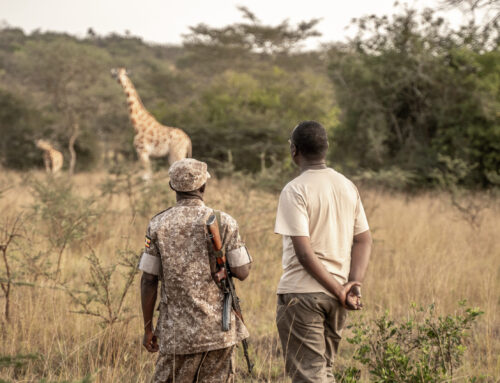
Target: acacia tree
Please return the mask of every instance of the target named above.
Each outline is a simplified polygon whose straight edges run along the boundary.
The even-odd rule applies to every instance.
[[[49,114],[53,115],[53,129],[56,136],[62,137],[67,144],[70,155],[69,172],[72,176],[76,163],[76,155],[75,146],[82,129],[87,125],[87,120],[91,120],[99,111],[100,95],[94,91],[94,87],[99,83],[108,72],[109,57],[104,51],[86,44],[82,44],[77,41],[61,37],[48,40],[42,39],[28,42],[20,51],[16,52],[15,60],[23,72],[27,74],[26,78],[32,87],[37,88],[40,92],[38,100]],[[48,99],[43,100],[47,95]]]
[[[483,33],[491,34],[496,39],[497,45],[500,37],[499,31],[500,21],[500,0],[442,0],[445,7],[456,7],[464,11],[470,15],[471,19],[471,24],[473,27],[476,23],[476,11],[480,11],[484,14],[483,17],[481,29]]]
[[[336,123],[336,110],[331,84],[326,76],[324,64],[317,54],[305,53],[300,50],[306,40],[320,35],[316,28],[319,20],[315,19],[292,24],[287,19],[275,25],[264,24],[254,13],[244,7],[239,7],[243,20],[221,27],[212,27],[202,24],[192,27],[183,44],[185,55],[176,61],[183,72],[193,73],[197,94],[189,104],[177,113],[173,111],[165,119],[185,128],[192,138],[196,154],[225,173],[234,158],[234,169],[255,172],[262,171],[271,166],[275,169],[287,168],[286,140],[291,129],[300,121],[307,118],[320,120],[329,127]],[[237,151],[227,151],[237,146]]]
[[[479,9],[486,9],[497,12],[492,21],[499,19],[500,15],[500,0],[444,0],[444,4],[450,6],[456,6],[468,9],[472,11]]]
[[[284,20],[277,25],[265,25],[247,7],[238,7],[243,16],[243,21],[219,28],[211,27],[205,24],[190,27],[191,32],[184,36],[183,46],[188,53],[178,61],[181,66],[195,67],[199,71],[210,73],[215,69],[219,70],[232,69],[248,69],[270,61],[282,63],[285,56],[287,61],[292,61],[291,56],[297,53],[307,39],[322,35],[315,29],[320,19],[313,19],[301,22],[294,26],[290,24],[288,20]]]

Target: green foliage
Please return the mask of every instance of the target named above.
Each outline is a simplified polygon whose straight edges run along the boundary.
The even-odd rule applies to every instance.
[[[460,310],[454,314],[438,317],[433,304],[426,309],[412,307],[413,313],[405,320],[391,319],[387,313],[370,323],[359,323],[350,326],[354,335],[346,340],[350,343],[357,347],[353,358],[368,367],[373,381],[378,382],[439,382],[453,380],[457,375],[466,346],[465,339],[474,322],[482,313],[478,308],[464,308],[465,302],[461,302]],[[355,370],[351,370],[351,377]]]
[[[46,229],[46,236],[54,247],[58,248],[69,242],[79,241],[85,238],[89,231],[92,225],[98,217],[98,210],[95,206],[95,202],[94,198],[85,198],[77,196],[73,191],[73,185],[65,179],[52,179],[47,181],[32,181],[32,189],[35,197],[35,201],[32,207],[34,211],[43,222]]]
[[[340,382],[341,383],[354,383],[359,382],[361,375],[361,371],[358,369],[354,367],[349,367],[338,370],[336,369],[334,373],[336,381]]]
[[[309,72],[294,73],[275,67],[269,70],[255,71],[251,73],[240,73],[228,71],[214,77],[212,84],[201,93],[200,99],[190,105],[189,112],[185,115],[190,119],[180,120],[180,125],[184,126],[191,134],[195,157],[207,160],[213,165],[217,161],[222,162],[226,160],[228,148],[232,149],[235,169],[256,172],[262,169],[261,156],[263,152],[267,164],[288,158],[288,149],[287,140],[294,125],[304,117],[324,121],[325,126],[331,131],[336,124],[337,110],[332,100],[332,90],[326,79]]]
[[[88,375],[83,378],[84,379],[78,380],[73,380],[69,381],[67,380],[61,381],[57,381],[57,382],[58,383],[92,383],[93,381],[93,379],[91,375]],[[37,382],[42,383],[56,383],[56,382],[50,381],[49,381],[46,379],[42,379]],[[0,383],[11,383],[8,381],[4,380],[0,378]]]
[[[36,360],[40,358],[40,356],[36,354],[28,354],[26,355],[22,354],[18,354],[20,355],[9,356],[11,355],[5,356],[0,356],[0,368],[11,367],[19,368],[26,365],[29,361],[34,360]]]
[[[290,67],[299,62],[293,55],[297,54],[302,43],[310,37],[321,36],[315,28],[320,19],[299,22],[297,26],[291,26],[287,19],[275,26],[265,25],[247,7],[238,7],[245,21],[218,28],[214,28],[201,24],[190,28],[191,32],[185,38],[184,44],[187,54],[178,61],[180,67],[194,68],[203,73],[209,73],[213,71],[236,70],[247,70],[256,66],[274,64],[284,65]]]
[[[380,186],[395,190],[406,190],[416,185],[417,183],[417,177],[415,173],[410,171],[404,170],[396,166],[385,168],[376,171],[368,169],[360,171],[355,175],[353,176],[353,180],[365,185]]]
[[[446,184],[450,185],[448,163],[461,163],[467,171],[455,184],[473,188],[497,186],[500,182],[500,57],[497,20],[483,27],[472,22],[454,31],[430,9],[421,12],[401,7],[394,16],[367,16],[354,21],[359,33],[349,44],[333,44],[314,51],[302,52],[303,43],[318,34],[316,18],[293,25],[286,20],[276,25],[263,24],[249,9],[240,7],[244,20],[218,28],[202,25],[192,27],[182,46],[163,46],[147,44],[139,38],[128,35],[97,36],[92,30],[84,40],[62,34],[37,32],[27,35],[17,28],[0,29],[0,134],[6,138],[0,145],[0,162],[7,167],[26,168],[41,165],[41,152],[32,146],[36,137],[50,139],[69,159],[68,142],[78,123],[81,133],[76,141],[77,169],[88,169],[99,164],[113,165],[112,159],[136,160],[132,140],[134,133],[129,119],[122,88],[109,77],[109,68],[123,66],[132,71],[132,79],[146,108],[164,125],[181,127],[192,137],[194,157],[208,161],[217,174],[227,173],[227,152],[232,151],[234,171],[257,174],[265,167],[273,167],[267,173],[280,180],[290,174],[289,154],[286,141],[293,127],[301,120],[316,119],[326,126],[330,135],[330,160],[351,175],[359,174],[358,178],[400,189],[443,185],[443,177],[448,177]],[[166,168],[166,161],[158,160],[157,167]]]
[[[43,163],[39,150],[35,147],[34,134],[39,125],[41,116],[38,111],[34,109],[20,97],[13,94],[6,90],[0,89],[0,136],[3,138],[0,142],[0,162],[3,166],[18,169],[26,169],[35,166],[39,166]]]
[[[348,157],[353,165],[376,170],[390,166],[397,166],[418,176],[418,183],[434,183],[431,170],[440,166],[440,155],[464,162],[471,170],[461,182],[469,186],[490,185],[500,166],[500,117],[498,113],[500,106],[500,53],[490,40],[472,28],[465,27],[456,32],[449,30],[444,20],[427,9],[421,15],[409,8],[391,18],[373,16],[357,19],[358,35],[348,47],[333,47],[330,52],[330,74],[335,86],[342,112],[342,123],[336,133],[334,158],[339,161]]]
[[[12,62],[16,69],[26,74],[26,83],[33,89],[38,92],[42,91],[45,98],[38,100],[47,113],[53,114],[55,118],[51,126],[51,130],[63,147],[67,147],[71,136],[78,130],[86,131],[108,109],[102,107],[103,102],[110,97],[109,91],[101,86],[107,72],[107,64],[110,60],[109,55],[104,50],[70,39],[59,37],[45,41],[28,41],[25,46],[14,54]],[[95,131],[91,134],[83,135],[88,139],[78,144],[77,149],[86,164],[90,165],[96,148]]]
[[[36,354],[19,354],[15,355],[0,355],[0,372],[4,368],[12,368],[17,371],[24,369],[29,362],[34,361],[41,359],[40,355]],[[10,383],[4,380],[0,378],[0,383]]]

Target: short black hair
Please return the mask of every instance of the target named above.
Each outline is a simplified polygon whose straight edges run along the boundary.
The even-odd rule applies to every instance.
[[[327,133],[324,127],[319,123],[315,121],[302,121],[293,130],[291,138],[291,142],[295,145],[297,149],[305,158],[313,160],[325,158],[328,147],[328,142]]]

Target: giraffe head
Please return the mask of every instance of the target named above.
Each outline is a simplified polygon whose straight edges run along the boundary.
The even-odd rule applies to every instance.
[[[37,147],[43,150],[49,150],[53,147],[51,145],[48,141],[41,139],[39,139],[35,141]]]
[[[117,68],[112,68],[111,71],[111,76],[117,80],[122,86],[123,84],[123,80],[129,76],[130,75],[129,71],[126,70],[128,69],[121,67]]]

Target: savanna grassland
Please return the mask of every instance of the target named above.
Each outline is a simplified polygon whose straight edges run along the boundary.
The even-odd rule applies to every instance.
[[[363,289],[364,311],[352,314],[336,363],[339,382],[500,382],[500,208],[498,190],[500,183],[500,97],[499,0],[443,0],[422,11],[400,3],[387,15],[366,15],[364,8],[350,26],[354,38],[345,42],[333,41],[305,50],[312,38],[320,37],[319,18],[292,23],[287,20],[268,26],[246,7],[239,7],[240,18],[225,26],[211,27],[210,23],[191,26],[181,45],[156,45],[129,34],[98,35],[91,27],[84,37],[35,29],[31,32],[0,22],[0,382],[148,382],[156,359],[143,350],[138,263],[149,218],[176,202],[163,165],[149,184],[140,181],[134,168],[111,169],[114,165],[136,162],[133,133],[123,89],[109,76],[110,68],[126,67],[146,109],[162,124],[182,128],[192,140],[194,157],[207,162],[214,177],[208,184],[206,204],[234,215],[254,260],[251,277],[237,285],[249,330],[254,372],[250,377],[239,349],[236,368],[238,382],[287,382],[275,328],[276,287],[281,274],[281,238],[272,232],[279,190],[294,172],[286,142],[299,120],[321,121],[328,133],[330,148],[327,160],[338,170],[361,182],[359,186],[374,238],[373,255]],[[52,178],[41,172],[42,152],[34,145],[37,139],[47,140],[62,153],[73,177]],[[444,6],[463,11],[463,25],[451,26],[441,13]],[[386,333],[366,339],[363,323],[375,327],[377,322]],[[401,325],[378,321],[385,313]],[[477,10],[483,10],[493,18],[476,19]],[[417,310],[421,306],[432,311],[432,320]]]
[[[5,245],[12,233],[12,240],[3,255],[0,275],[4,293],[0,301],[2,310],[0,380],[10,382],[59,382],[63,381],[128,382],[147,382],[153,371],[155,357],[142,349],[142,323],[139,292],[139,275],[135,270],[148,220],[155,213],[173,204],[174,200],[165,173],[157,173],[154,181],[146,187],[125,173],[110,175],[104,172],[81,173],[69,180],[62,176],[54,181],[41,172],[23,173],[1,171],[0,176],[0,212],[1,244]],[[373,254],[363,291],[365,306],[363,313],[351,313],[351,322],[361,315],[366,322],[386,312],[397,318],[407,318],[412,302],[426,306],[434,302],[437,314],[454,313],[461,299],[467,299],[467,305],[480,307],[485,312],[477,320],[467,339],[463,365],[455,373],[455,381],[467,381],[468,376],[484,374],[486,381],[498,381],[500,376],[500,243],[497,238],[500,220],[498,199],[483,194],[474,196],[474,201],[482,207],[473,224],[451,204],[448,195],[428,192],[412,196],[360,187],[374,238]],[[275,289],[281,274],[281,238],[272,233],[278,194],[255,189],[247,178],[226,178],[209,180],[205,201],[209,206],[229,212],[240,223],[242,235],[254,259],[251,277],[237,286],[250,332],[251,355],[256,364],[253,376],[248,377],[240,349],[237,359],[237,381],[286,382],[275,327]],[[354,346],[343,341],[337,363],[338,368],[357,364],[351,358]],[[9,319],[5,315],[5,291],[10,280]],[[368,374],[365,370],[361,379],[367,382]]]

